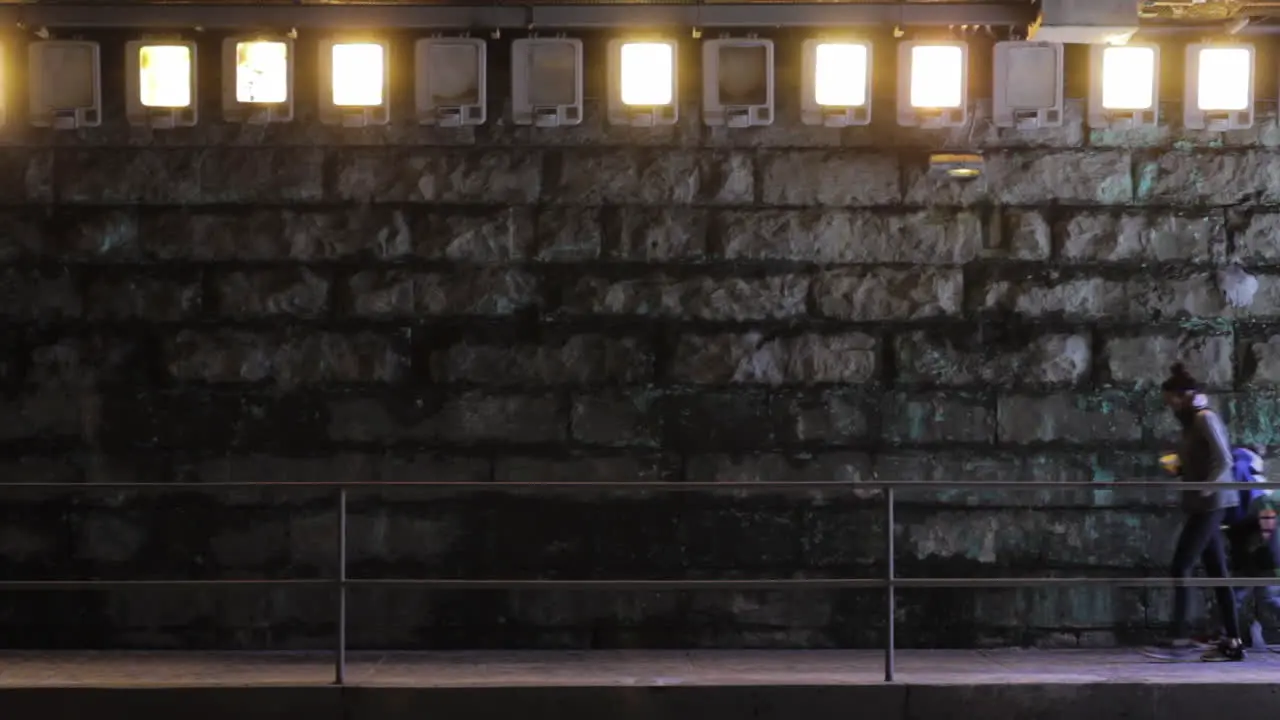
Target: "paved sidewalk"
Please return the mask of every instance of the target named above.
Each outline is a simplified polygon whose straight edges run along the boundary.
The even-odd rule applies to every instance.
[[[672,651],[494,652],[489,651],[424,653],[350,653],[346,678],[349,684],[388,687],[553,687],[873,685],[883,683],[883,652],[874,651]],[[0,652],[0,688],[45,687],[180,687],[317,686],[333,682],[333,655],[318,653],[65,652],[12,652]],[[959,685],[1139,683],[1280,683],[1280,654],[1253,653],[1245,663],[1157,663],[1144,658],[1134,650],[1054,650],[920,651],[902,650],[897,655],[897,682],[909,684]]]

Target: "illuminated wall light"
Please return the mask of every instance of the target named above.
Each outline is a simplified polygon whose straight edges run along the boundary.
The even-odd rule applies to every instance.
[[[898,96],[897,100],[898,124],[909,127],[936,128],[962,126],[967,122],[968,88],[968,44],[960,41],[907,41],[899,44]]]
[[[871,108],[871,44],[866,42],[817,39],[809,39],[803,43],[802,120],[805,124],[838,127],[869,124]]]
[[[7,96],[9,89],[6,72],[7,70],[5,61],[6,55],[6,48],[4,44],[0,42],[0,128],[6,124]]]
[[[703,117],[705,125],[714,126],[744,127],[772,125],[774,118],[774,45],[772,40],[751,38],[725,38],[705,41],[703,45]]]
[[[1104,129],[1119,129],[1154,126],[1158,119],[1159,87],[1159,46],[1146,44],[1125,45],[1093,45],[1090,50],[1090,81],[1088,105],[1088,123],[1091,128]]]
[[[581,40],[572,38],[535,38],[516,39],[512,44],[512,119],[515,124],[548,127],[580,124],[583,116],[583,53]]]
[[[457,37],[421,38],[415,45],[415,102],[418,121],[422,125],[463,126],[480,125],[485,122],[487,110],[487,71],[486,42],[481,39]]]
[[[224,118],[230,122],[246,122],[256,124],[274,122],[287,122],[293,119],[294,44],[290,37],[237,37],[225,39],[223,43],[222,77]]]
[[[662,39],[613,39],[608,46],[608,64],[609,80],[608,119],[613,124],[640,126],[673,125],[678,121],[678,47],[676,42]]]
[[[1024,42],[1010,41],[995,43],[993,62],[994,73],[993,122],[998,127],[1014,127],[1025,130],[1046,127],[1059,127],[1063,124],[1064,95],[1064,47],[1062,43],[1050,42]]]
[[[28,80],[30,121],[34,126],[67,129],[98,126],[101,122],[100,51],[97,42],[52,40],[32,42],[28,47]]]
[[[126,113],[130,124],[161,129],[192,126],[197,122],[196,92],[197,82],[197,43],[185,41],[143,40],[129,42],[126,46]]]
[[[319,49],[319,107],[321,123],[353,127],[387,124],[390,119],[389,43],[383,41],[326,39],[321,41]]]
[[[1191,44],[1186,47],[1184,125],[1188,129],[1223,131],[1250,128],[1254,121],[1254,93],[1255,49],[1251,44]]]

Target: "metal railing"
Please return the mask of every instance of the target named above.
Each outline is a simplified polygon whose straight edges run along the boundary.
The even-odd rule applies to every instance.
[[[335,649],[334,684],[346,683],[347,629],[347,590],[354,586],[406,586],[442,590],[613,590],[617,591],[882,589],[886,591],[886,640],[884,652],[884,681],[895,681],[896,589],[956,588],[972,589],[1100,586],[1115,587],[1166,587],[1176,584],[1187,587],[1267,587],[1280,584],[1278,578],[1173,578],[1163,577],[1110,578],[1082,577],[981,578],[897,578],[895,556],[895,490],[986,490],[1149,489],[1184,490],[1201,488],[1177,480],[1109,482],[931,481],[872,481],[718,482],[501,482],[379,481],[343,483],[326,482],[92,483],[0,483],[0,493],[17,488],[69,491],[119,490],[165,492],[177,490],[294,489],[332,488],[337,492],[336,577],[308,579],[0,580],[0,591],[73,590],[137,587],[274,586],[334,588],[336,596],[335,607],[337,634]],[[795,492],[825,489],[883,490],[885,519],[885,574],[883,578],[804,578],[733,580],[598,580],[371,578],[347,577],[347,527],[349,490],[385,487],[426,488],[478,491],[543,490],[547,489],[678,492],[711,491]],[[1213,490],[1280,489],[1280,482],[1250,483],[1214,483]]]

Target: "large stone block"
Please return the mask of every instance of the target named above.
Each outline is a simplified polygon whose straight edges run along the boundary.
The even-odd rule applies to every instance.
[[[668,476],[660,457],[627,455],[623,456],[598,456],[557,459],[521,457],[496,459],[494,469],[494,482],[541,483],[601,482],[655,482],[675,479]],[[582,498],[575,492],[575,498]]]
[[[1143,437],[1142,408],[1135,400],[1121,393],[1079,394],[1061,393],[1047,396],[1003,395],[998,398],[998,438],[1001,443],[1017,445],[1038,444],[1108,444],[1140,441]]]
[[[435,212],[410,224],[405,243],[413,256],[467,262],[498,263],[531,259],[535,254],[535,218],[532,209],[516,207],[502,207],[468,211],[463,209]],[[547,253],[563,252],[565,240],[573,239],[552,235],[541,243],[539,259],[559,259],[554,255],[547,257]],[[397,233],[389,236],[399,241],[403,236]],[[598,239],[588,241],[598,245]],[[584,258],[595,257],[589,253]]]
[[[478,392],[470,392],[441,399],[418,397],[398,391],[394,396],[378,398],[357,395],[337,398],[330,405],[328,415],[330,438],[343,442],[395,442],[405,440],[427,440],[452,442],[461,444],[484,443],[529,444],[565,441],[569,422],[567,409],[559,397],[545,394],[495,395]]]
[[[461,343],[435,353],[431,360],[433,377],[440,381],[477,383],[495,385],[562,385],[622,384],[644,382],[652,379],[654,359],[652,350],[642,341],[629,338],[614,338],[598,335],[577,335],[558,341],[549,341],[538,345]]]
[[[0,400],[0,440],[24,440],[39,439],[47,441],[62,438],[75,438],[93,434],[100,419],[99,397],[91,391],[52,386],[33,390]]]
[[[203,306],[203,292],[199,276],[184,272],[175,277],[154,277],[149,275],[115,272],[100,276],[91,281],[86,291],[85,302],[86,316],[97,319],[143,319],[155,321],[171,321],[198,316]]]
[[[32,149],[4,148],[0,151],[0,171],[7,180],[0,189],[0,202],[15,204],[52,202],[54,195],[54,176],[55,154],[52,149]]]
[[[1234,234],[1235,256],[1247,263],[1271,264],[1280,259],[1280,244],[1275,241],[1280,235],[1280,213],[1256,211],[1249,214],[1243,222],[1243,229]]]
[[[697,277],[681,279],[666,275],[653,275],[634,279],[614,280],[602,278],[585,278],[567,292],[566,309],[573,314],[664,317],[712,320],[739,320],[780,319],[805,316],[809,283],[807,276],[791,274],[758,278],[729,278]]]
[[[819,390],[807,390],[778,393],[771,397],[772,412],[778,427],[779,439],[786,445],[848,446],[861,444],[878,437],[881,411],[877,397],[863,389],[830,388]]]
[[[631,207],[606,208],[604,218],[604,255],[611,260],[638,262],[687,262],[703,260],[707,255],[708,211],[700,209],[677,207]]]
[[[705,336],[693,335],[682,336],[677,344],[671,370],[671,377],[677,381],[704,384],[738,383],[771,385],[825,383],[867,383],[876,380],[878,362],[876,338],[860,333],[827,335],[809,334],[774,337],[756,333]]]
[[[218,383],[256,382],[269,381],[284,387],[300,384],[321,383],[395,382],[408,369],[407,342],[382,334],[368,332],[353,334],[299,330],[284,332],[223,331],[184,331],[165,343],[165,360],[171,374],[178,379]]]
[[[1225,215],[1220,209],[1201,213],[1160,214],[1093,212],[1076,213],[1061,221],[1059,231],[1063,239],[1061,255],[1064,260],[1079,262],[1157,262],[1176,261],[1201,263],[1221,259],[1226,254]]]
[[[919,394],[895,393],[885,398],[882,435],[886,442],[897,445],[934,444],[989,444],[995,441],[996,413],[994,398],[986,394],[942,393]]]
[[[913,270],[882,269],[878,270],[841,270],[821,273],[813,283],[814,304],[821,316],[835,319],[859,321],[908,320],[953,316],[960,313],[964,292],[964,279],[961,270],[917,268]]]
[[[753,200],[755,189],[754,177],[755,163],[748,153],[665,149],[617,149],[609,150],[576,149],[560,151],[557,185],[546,187],[546,199],[557,203],[593,205],[632,204],[650,205],[729,204],[746,204]]]
[[[1043,211],[1023,209],[1004,210],[997,215],[1002,233],[1001,242],[997,249],[1002,251],[1011,259],[1033,261],[1048,260],[1052,252],[1053,244],[1052,231],[1050,224]]]
[[[1275,203],[1280,196],[1280,152],[1270,150],[1220,151],[1193,151],[1173,150],[1142,161],[1137,172],[1139,178],[1137,198],[1140,202],[1167,204],[1210,205],[1233,205],[1246,202]]]
[[[82,310],[82,299],[77,279],[70,270],[64,267],[55,269],[31,270],[10,267],[0,270],[0,316],[16,319],[47,319],[66,318],[79,316]]]
[[[712,392],[668,395],[663,397],[661,403],[663,421],[664,447],[677,451],[700,452],[757,452],[775,447],[777,433],[769,396],[760,392]]]
[[[1248,344],[1248,361],[1243,365],[1246,369],[1246,376],[1242,379],[1250,385],[1261,386],[1273,386],[1280,385],[1280,335],[1273,335],[1260,338]]]
[[[526,150],[413,150],[377,148],[360,148],[340,150],[336,159],[335,197],[342,200],[366,202],[431,202],[469,204],[533,204],[541,193],[543,158],[541,152]]]
[[[137,212],[130,209],[108,209],[86,208],[76,211],[63,211],[56,214],[44,225],[25,224],[21,215],[10,216],[5,220],[6,226],[1,232],[6,231],[6,253],[21,249],[32,255],[82,262],[131,262],[141,260],[142,256],[139,240],[139,225]],[[34,227],[44,231],[34,245],[25,230]]]
[[[303,268],[292,269],[233,272],[216,279],[216,291],[219,314],[241,318],[277,316],[316,317],[325,313],[328,307],[331,282],[326,272]]]
[[[317,148],[168,148],[108,148],[59,150],[58,165],[69,170],[56,175],[56,192],[60,201],[83,204],[184,204],[318,201],[323,197],[324,150]]]
[[[574,441],[585,445],[611,447],[655,447],[661,438],[661,417],[654,393],[646,390],[612,390],[588,394],[575,394],[572,399],[571,418],[571,435]]]
[[[695,455],[687,459],[686,480],[693,482],[746,482],[750,483],[771,482],[865,482],[872,478],[872,462],[868,454],[852,452],[832,452],[813,455],[754,454],[750,455]],[[873,488],[854,491],[860,495],[872,495]]]
[[[1121,151],[1107,150],[1086,150],[1040,151],[1003,151],[986,154],[982,177],[962,184],[929,175],[924,159],[908,167],[906,174],[906,203],[914,205],[961,205],[991,204],[1028,206],[1037,204],[1115,205],[1131,203],[1134,193],[1130,153]]]
[[[1175,362],[1184,362],[1192,374],[1207,388],[1230,388],[1233,383],[1233,338],[1229,336],[1187,335],[1172,336],[1145,334],[1134,336],[1109,338],[1104,345],[1104,359],[1110,382],[1117,385],[1152,388],[1168,377],[1169,367]]]
[[[901,202],[900,173],[897,155],[887,153],[811,150],[789,150],[765,153],[760,159],[761,194],[764,204],[783,206],[891,206]]]
[[[782,260],[824,263],[883,263],[960,264],[976,259],[983,242],[983,223],[976,214],[965,212],[954,213],[933,211],[904,213],[830,210],[767,210],[726,212],[716,216],[714,228],[725,258],[732,260]]]
[[[1113,322],[1139,322],[1161,319],[1181,319],[1218,316],[1229,313],[1212,276],[1207,273],[1194,273],[1183,276],[1162,278],[1131,276],[1124,280],[1118,276],[1048,275],[1017,280],[994,279],[970,295],[979,309],[1008,312],[1031,318],[1054,317],[1079,320],[1105,318]],[[1280,282],[1273,292],[1264,277],[1255,304],[1249,312],[1255,314],[1273,312],[1280,307]]]
[[[542,208],[536,215],[536,259],[548,262],[581,262],[597,259],[601,256],[602,240],[601,213],[598,208],[558,207]]]
[[[423,315],[450,316],[499,316],[510,315],[538,305],[542,302],[540,284],[536,277],[526,272],[506,269],[475,269],[441,273],[417,273],[402,271],[361,271],[348,281],[352,313],[365,317],[417,317]]]
[[[1092,358],[1090,337],[1080,334],[1037,334],[1030,337],[1017,333],[1002,335],[998,330],[986,335],[919,331],[899,336],[895,342],[897,379],[903,383],[945,386],[961,386],[977,384],[1010,385],[1073,385],[1086,380],[1090,372]]]
[[[1135,515],[1130,511],[1095,509],[1057,512],[1051,520],[1040,510],[983,509],[979,510],[947,510],[919,514],[914,521],[904,521],[899,543],[903,566],[914,561],[963,563],[1031,568],[1082,566],[1132,571],[1136,567],[1161,568],[1168,562],[1161,536],[1172,530],[1175,519],[1170,513]]]

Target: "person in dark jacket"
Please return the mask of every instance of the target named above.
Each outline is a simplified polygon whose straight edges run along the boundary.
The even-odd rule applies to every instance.
[[[1162,386],[1164,400],[1183,428],[1178,454],[1183,482],[1197,485],[1181,492],[1181,505],[1186,516],[1177,544],[1170,573],[1175,581],[1174,612],[1169,639],[1145,651],[1149,657],[1166,660],[1180,660],[1193,658],[1198,650],[1188,636],[1187,617],[1190,588],[1180,582],[1191,575],[1196,559],[1200,558],[1210,578],[1228,577],[1224,540],[1221,528],[1226,510],[1238,505],[1238,493],[1230,488],[1214,489],[1213,483],[1231,482],[1233,461],[1231,447],[1225,427],[1218,415],[1210,409],[1207,397],[1198,391],[1198,383],[1180,362],[1171,368],[1171,375]],[[1225,635],[1216,645],[1201,655],[1204,661],[1241,661],[1245,655],[1241,639],[1234,593],[1230,587],[1215,588],[1216,603],[1221,614]]]

